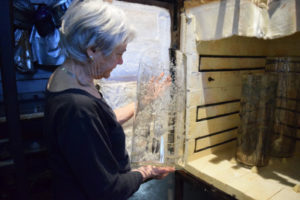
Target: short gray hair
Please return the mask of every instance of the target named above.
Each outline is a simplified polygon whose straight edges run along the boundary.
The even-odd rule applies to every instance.
[[[123,11],[108,3],[101,0],[74,0],[62,18],[62,25],[60,30],[61,36],[60,44],[63,52],[67,58],[70,58],[84,63],[88,61],[87,50],[90,47],[99,49],[106,56],[110,55],[117,46],[121,44],[130,42],[135,36],[135,32],[128,22],[126,17]]]

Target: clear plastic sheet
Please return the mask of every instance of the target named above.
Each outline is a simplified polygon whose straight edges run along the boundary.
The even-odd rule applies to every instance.
[[[147,50],[142,57],[140,63],[138,75],[137,96],[138,101],[134,120],[132,144],[131,160],[134,165],[142,165],[146,164],[159,165],[174,165],[181,160],[182,156],[180,149],[182,150],[184,127],[183,128],[184,121],[183,121],[185,105],[184,101],[184,79],[183,66],[177,66],[171,65],[161,62],[160,53],[154,50]],[[163,87],[168,76],[172,79],[171,86]],[[160,76],[163,72],[164,73],[163,77],[159,80],[155,78]],[[160,88],[161,85],[163,88],[161,92],[157,92]]]

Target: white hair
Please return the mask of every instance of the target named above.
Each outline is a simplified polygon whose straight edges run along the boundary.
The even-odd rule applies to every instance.
[[[70,58],[84,63],[88,61],[87,50],[89,47],[98,49],[106,56],[110,55],[117,46],[121,44],[130,42],[135,36],[135,32],[128,22],[126,17],[123,11],[108,3],[101,0],[74,0],[62,18],[62,25],[60,30],[61,36],[60,44],[63,52],[67,58]]]

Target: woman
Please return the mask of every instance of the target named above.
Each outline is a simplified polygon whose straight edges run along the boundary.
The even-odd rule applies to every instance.
[[[134,112],[134,103],[118,110],[114,113],[104,100],[93,84],[93,79],[108,78],[112,70],[119,64],[123,63],[122,56],[126,49],[127,43],[133,39],[134,33],[126,21],[123,12],[110,4],[99,0],[86,0],[82,1],[74,0],[65,14],[63,18],[61,30],[61,45],[66,57],[66,62],[52,74],[47,85],[47,97],[45,111],[45,132],[47,137],[50,159],[54,176],[55,199],[98,199],[127,199],[137,190],[142,182],[150,178],[163,178],[175,169],[170,167],[162,167],[144,166],[137,169],[131,170],[128,155],[125,149],[125,136],[121,124],[133,116]]]

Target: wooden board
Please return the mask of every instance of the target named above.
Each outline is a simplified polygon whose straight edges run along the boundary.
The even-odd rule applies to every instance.
[[[220,133],[221,134],[215,134],[207,137],[196,139],[195,150],[197,152],[205,149],[209,147],[210,148],[215,147],[213,146],[219,145],[227,141],[231,141],[232,139],[236,139],[237,133],[237,129],[233,129],[233,130],[228,131]]]
[[[242,71],[236,70],[238,71],[230,71],[218,72],[220,71],[212,72],[197,72],[190,74],[189,78],[188,85],[187,87],[192,90],[197,89],[206,88],[204,89],[211,88],[222,87],[241,86],[241,77],[246,74],[258,73],[262,73],[265,71],[263,70],[252,70]]]
[[[222,70],[239,69],[246,70],[244,69],[249,69],[254,68],[252,69],[260,68],[264,68],[266,63],[266,58],[264,57],[236,57],[229,57],[231,56],[225,57],[227,56],[218,57],[208,56],[210,57],[201,56],[201,53],[200,56],[200,68],[199,66],[200,71],[203,70]]]
[[[298,32],[293,35],[277,39],[270,40],[266,40],[254,38],[237,36],[233,36],[228,38],[223,39],[214,41],[203,41],[199,42],[197,46],[197,50],[200,55],[221,55],[244,56],[250,56],[248,55],[255,56],[300,56],[300,33]]]
[[[187,157],[186,162],[189,162],[200,158],[201,157],[211,154],[212,154],[219,151],[231,149],[236,147],[236,140],[232,140],[232,141],[215,146],[199,151],[195,151],[196,144],[194,139],[192,140],[188,140],[187,144],[186,142],[187,148]]]
[[[197,106],[196,110],[197,114],[197,117],[194,119],[197,121],[213,117],[235,112],[239,111],[240,106],[240,102],[236,102],[221,104],[220,106],[220,104],[208,106],[203,107]]]
[[[212,88],[205,89],[193,90],[187,93],[187,107],[195,106],[198,105],[198,106],[210,104],[226,102],[231,101],[239,100],[241,96],[241,86],[234,86],[230,87],[226,87]]]
[[[188,124],[187,122],[188,130],[188,138],[190,142],[188,142],[189,148],[188,154],[189,159],[196,158],[201,155],[205,155],[211,151],[207,149],[223,148],[224,144],[226,146],[228,141],[236,138],[236,133],[238,122],[239,102],[233,102],[220,105],[213,105],[206,107],[192,107],[187,110],[187,116]],[[226,125],[232,125],[232,122],[235,122],[233,127],[229,127]],[[219,129],[215,128],[219,125]],[[197,153],[200,151],[205,153]],[[236,114],[230,114],[234,112]],[[212,132],[216,130],[218,132]],[[223,129],[224,128],[229,128],[227,129]]]
[[[193,138],[195,138],[212,134],[234,128],[239,126],[240,120],[238,113],[226,116],[198,122],[190,122],[190,125],[187,134],[191,136]]]

